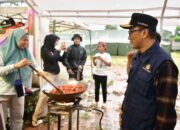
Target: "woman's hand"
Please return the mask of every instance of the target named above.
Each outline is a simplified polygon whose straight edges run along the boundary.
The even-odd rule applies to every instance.
[[[42,71],[38,71],[37,75],[43,77],[45,77],[45,73]]]
[[[60,51],[63,50],[67,49],[66,48],[66,43],[64,42],[62,42],[60,47]]]
[[[24,58],[22,59],[18,62],[14,64],[15,69],[16,68],[20,68],[30,65],[31,63],[28,59]]]

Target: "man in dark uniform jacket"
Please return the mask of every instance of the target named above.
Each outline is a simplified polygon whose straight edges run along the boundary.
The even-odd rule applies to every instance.
[[[131,19],[130,23],[125,25],[121,25],[122,28],[129,29],[129,39],[132,47],[138,51],[133,57],[130,67],[127,89],[125,93],[125,97],[122,106],[120,116],[120,124],[121,130],[174,130],[175,125],[177,117],[175,109],[175,105],[177,94],[178,70],[175,64],[171,58],[159,45],[158,41],[159,37],[156,31],[156,28],[158,21],[157,19],[149,15],[138,13],[133,13]]]
[[[67,53],[66,57],[64,61],[64,65],[66,66],[68,74],[69,74],[69,78],[74,78],[78,80],[82,80],[83,78],[82,71],[83,73],[83,67],[86,61],[87,56],[86,51],[81,45],[80,47],[80,42],[82,41],[82,37],[78,34],[74,34],[74,35],[71,40],[75,43],[69,47],[68,46]]]

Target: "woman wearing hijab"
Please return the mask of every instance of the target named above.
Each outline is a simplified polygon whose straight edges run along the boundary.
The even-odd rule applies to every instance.
[[[36,65],[34,60],[33,60],[27,47],[28,41],[28,37],[27,33],[23,30],[18,28],[18,29],[13,30],[2,46],[0,46],[0,85],[1,83],[0,90],[0,99],[3,100],[7,100],[2,103],[3,107],[4,117],[5,115],[5,120],[6,122],[8,111],[9,108],[10,112],[10,129],[13,130],[22,130],[23,123],[24,105],[24,87],[29,88],[27,87],[31,87],[32,78],[32,69],[27,66],[31,64],[36,67],[38,66]]]
[[[61,43],[61,45],[59,48],[55,49],[55,47],[58,42],[60,38],[57,36],[53,34],[52,34],[45,36],[44,44],[41,49],[41,57],[43,60],[43,64],[44,70],[46,77],[55,83],[57,83],[59,82],[59,78],[58,74],[60,73],[60,68],[58,62],[63,62],[64,58],[65,58],[66,52],[61,56],[61,52],[65,50],[66,48],[65,43]],[[35,111],[32,118],[32,125],[35,126],[36,126],[43,122],[40,118],[41,118],[47,115],[47,102],[48,98],[41,90],[39,97],[38,103],[37,103]],[[41,89],[47,89],[49,84],[48,85],[46,81],[43,81],[43,88]]]

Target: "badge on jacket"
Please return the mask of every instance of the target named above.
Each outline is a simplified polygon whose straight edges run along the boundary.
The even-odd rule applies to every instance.
[[[151,73],[151,65],[149,64],[147,64],[142,68],[149,73]]]

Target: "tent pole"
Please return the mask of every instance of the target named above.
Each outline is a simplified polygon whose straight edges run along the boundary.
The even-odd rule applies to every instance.
[[[90,42],[90,54],[91,66],[91,77],[93,73],[92,67],[93,69],[92,58],[92,39],[91,30],[87,30],[89,31],[89,36],[90,40],[89,38]]]
[[[53,34],[55,34],[56,26],[56,22],[57,21],[53,20]]]
[[[160,23],[160,32],[161,36],[163,32],[163,24],[164,14],[166,9],[167,3],[168,0],[164,0],[164,2],[161,14]]]

